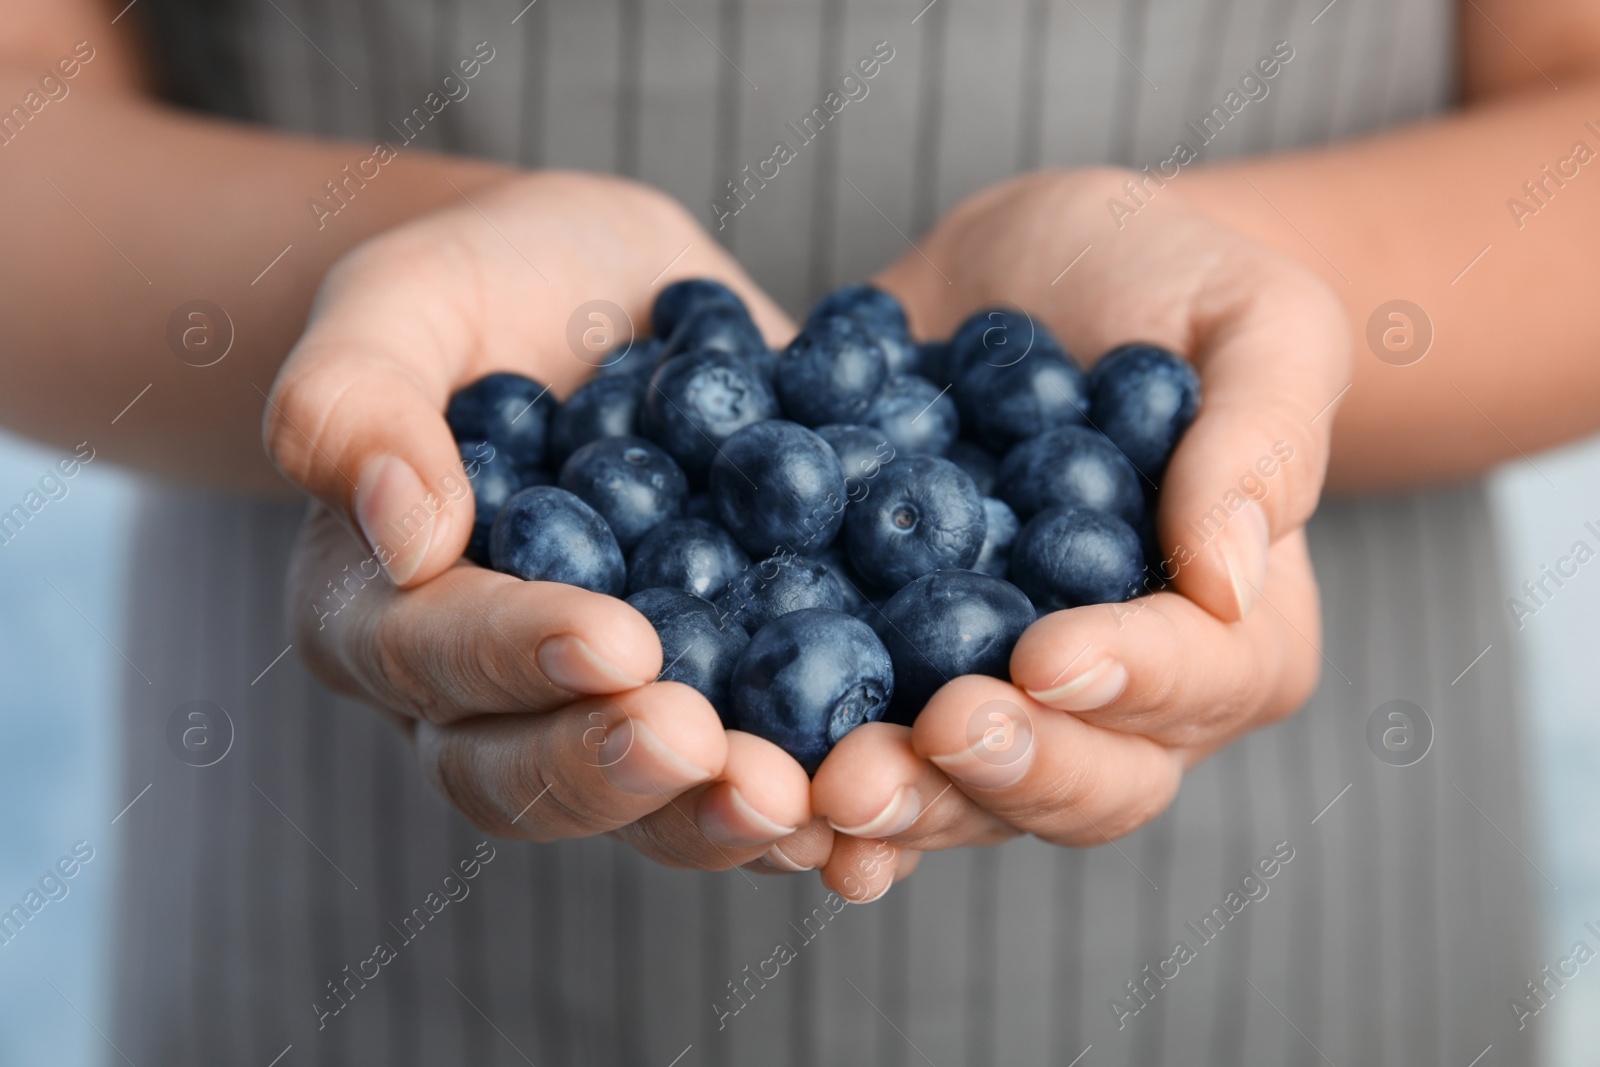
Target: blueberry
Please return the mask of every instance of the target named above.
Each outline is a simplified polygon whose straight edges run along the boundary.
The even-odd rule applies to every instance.
[[[788,751],[811,775],[838,740],[856,726],[882,718],[894,691],[894,677],[890,656],[870,626],[846,614],[811,607],[785,615],[755,633],[735,666],[731,686],[731,713],[726,726],[766,738]]]
[[[558,484],[593,507],[611,527],[620,548],[630,550],[645,534],[665,520],[681,516],[688,494],[688,482],[682,471],[664,451],[640,437],[611,437],[589,443],[573,453],[562,468]]]
[[[959,440],[952,444],[945,454],[945,458],[959,466],[972,478],[981,495],[991,495],[995,484],[999,462],[990,452],[977,445],[970,442]]]
[[[808,322],[779,358],[773,382],[786,417],[810,427],[840,422],[855,423],[864,421],[889,372],[883,350],[869,330],[854,319],[834,317]]]
[[[767,556],[785,548],[797,553],[816,553],[826,548],[836,537],[842,524],[847,490],[836,454],[818,435],[792,422],[772,420],[746,427],[727,439],[711,466],[709,483],[718,518],[744,549],[756,556]]]
[[[1007,578],[1010,551],[1020,528],[1020,523],[1012,509],[1001,500],[986,496],[982,501],[985,512],[986,526],[985,538],[978,557],[972,566],[973,570],[998,578]]]
[[[850,499],[858,499],[867,491],[860,488],[864,483],[870,483],[883,465],[894,458],[896,450],[882,431],[874,427],[854,424],[831,424],[816,429],[815,433],[825,441],[836,454],[845,477]]]
[[[868,422],[882,431],[899,454],[943,455],[959,434],[960,423],[956,403],[948,392],[926,379],[915,376],[891,377],[880,392],[869,413]]]
[[[635,433],[637,415],[648,383],[632,375],[596,376],[578,389],[558,410],[551,422],[547,450],[551,464],[557,467],[582,446],[600,439],[627,436]]]
[[[1071,425],[1050,430],[1015,446],[1001,462],[994,494],[1008,503],[1024,522],[1045,508],[1073,504],[1083,505],[1113,514],[1131,524],[1138,521],[1143,505],[1140,475],[1109,439],[1091,429]]]
[[[1025,312],[1009,308],[989,308],[975,313],[962,323],[951,338],[944,362],[946,381],[959,382],[968,369],[980,362],[999,367],[1016,365],[1032,354],[1050,351],[1062,352],[1060,344],[1044,325]]]
[[[658,362],[663,345],[658,338],[635,338],[620,344],[609,352],[596,368],[596,377],[611,377],[616,376],[634,378],[648,382]]]
[[[670,454],[692,479],[702,479],[720,447],[735,432],[751,424],[776,416],[778,408],[772,389],[748,361],[716,351],[682,355],[663,362],[652,379],[639,418],[640,434],[652,440]]]
[[[719,306],[703,309],[681,322],[665,340],[660,359],[666,359],[681,354],[711,350],[720,351],[742,359],[750,359],[767,350],[765,342],[759,330],[743,309]]]
[[[1136,529],[1115,516],[1087,507],[1073,505],[1046,509],[1030,519],[1016,539],[1011,556],[1011,578],[1042,612],[1095,604],[1124,602],[1138,594],[1144,579],[1143,549]]]
[[[733,308],[748,314],[741,298],[722,283],[708,279],[688,279],[667,285],[656,296],[651,313],[651,329],[656,338],[667,338],[682,321],[703,310],[713,307]]]
[[[522,375],[508,372],[496,372],[479,379],[455,393],[447,405],[446,420],[457,441],[486,441],[522,470],[538,469],[544,463],[548,423],[557,402],[546,386]]]
[[[907,585],[886,603],[874,628],[882,638],[895,668],[895,692],[886,721],[910,726],[935,691],[955,677],[975,674],[1008,679],[1010,655],[1022,632],[1035,621],[1036,613],[1026,594],[1007,581],[968,570],[938,570]]]
[[[811,558],[828,569],[842,595],[843,611],[852,612],[867,601],[868,583],[857,574],[840,547],[836,544]]]
[[[979,555],[985,537],[985,516],[981,499],[971,479],[961,469],[943,458],[927,456],[905,456],[884,467],[865,498],[852,503],[846,516],[844,538],[850,561],[867,580],[892,592],[923,575],[939,569],[971,567]]]
[[[948,340],[937,340],[918,343],[915,362],[916,368],[915,372],[938,383],[946,383],[950,381],[946,368],[950,344]]]
[[[880,331],[887,329],[904,334],[909,330],[906,314],[898,299],[884,290],[868,284],[852,284],[832,291],[815,304],[808,315],[808,322],[835,317],[853,318]]]
[[[705,599],[679,589],[661,587],[640,591],[628,597],[627,602],[644,616],[654,628],[661,643],[664,668],[658,680],[682,682],[699,691],[723,717],[727,716],[729,686],[734,666],[750,638],[745,631]]]
[[[538,486],[522,490],[508,500],[493,523],[490,536],[490,560],[495,569],[526,580],[559,582],[614,596],[622,595],[626,574],[623,556],[611,531],[599,514],[571,492],[551,486]]]
[[[458,443],[459,454],[473,491],[475,516],[473,528],[464,556],[482,566],[488,567],[488,545],[489,531],[496,515],[510,497],[528,485],[527,474],[491,445],[482,441],[463,441]]]
[[[1084,371],[1065,352],[1047,350],[1035,352],[1015,364],[999,366],[981,361],[970,365],[953,391],[959,405],[963,427],[972,436],[1001,453],[1019,442],[1058,425],[1080,425],[1088,422],[1089,398]]]
[[[756,631],[781,616],[806,608],[823,608],[833,611],[844,611],[845,599],[840,586],[825,563],[792,555],[778,555],[762,561],[736,578],[716,600],[716,607],[746,630]]]
[[[1088,379],[1094,422],[1122,451],[1132,464],[1152,480],[1159,482],[1178,442],[1197,414],[1200,401],[1200,381],[1190,364],[1162,347],[1146,344],[1127,344],[1108,352],[1093,368]]]
[[[764,347],[760,350],[752,353],[747,357],[748,362],[770,385],[775,377],[777,364],[780,354]]]
[[[666,521],[646,534],[631,552],[627,575],[627,589],[630,594],[651,588],[665,587],[681,589],[707,599],[713,599],[750,565],[750,560],[728,532],[714,522],[703,519],[687,518]]]

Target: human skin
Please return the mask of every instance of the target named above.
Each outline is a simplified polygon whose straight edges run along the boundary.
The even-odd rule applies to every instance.
[[[575,203],[613,195],[627,210],[585,209],[596,221],[685,236],[678,244],[570,272],[589,279],[518,326],[561,360],[416,350],[404,365],[371,366],[369,398],[394,391],[425,449],[411,465],[434,485],[447,469],[440,409],[447,390],[492,365],[520,365],[568,392],[585,370],[566,352],[566,313],[592,294],[619,300],[639,321],[652,275],[686,242],[696,248],[657,283],[696,273],[726,276],[746,291],[772,337],[788,323],[678,210],[635,188],[597,179],[519,178],[503,166],[407,151],[320,233],[304,201],[371,148],[298,138],[178,114],[152,100],[128,21],[95,0],[19,0],[0,27],[0,101],[16,101],[80,39],[97,49],[65,100],[49,105],[0,156],[0,200],[10,208],[0,298],[6,341],[0,419],[17,431],[69,446],[87,438],[113,460],[165,476],[250,491],[308,490],[328,509],[309,522],[295,573],[307,581],[364,556],[354,490],[373,456],[394,453],[392,433],[352,406],[291,390],[319,351],[315,329],[273,394],[283,411],[268,422],[273,468],[253,428],[329,268],[362,242],[439,209],[477,254],[525,272],[529,258],[565,281],[566,261],[510,254],[488,225],[540,227],[517,194],[562,182]],[[1129,680],[1111,704],[1051,717],[1029,703],[1030,714],[1070,731],[1081,727],[1148,764],[1124,807],[1094,822],[1121,832],[1161,810],[1183,764],[1240,730],[1283,714],[1315,674],[1315,594],[1294,533],[1320,488],[1320,448],[1327,447],[1329,484],[1342,489],[1407,486],[1467,475],[1594,429],[1600,378],[1586,312],[1595,280],[1589,251],[1600,208],[1580,177],[1519,231],[1504,205],[1600,118],[1600,15],[1589,4],[1479,0],[1460,12],[1464,108],[1440,119],[1329,148],[1191,170],[1127,223],[1127,232],[1214,223],[1220,236],[1296,262],[1356,341],[1348,391],[1307,437],[1312,453],[1265,509],[1291,503],[1261,570],[1264,600],[1239,624],[1239,587],[1214,551],[1179,578],[1171,630],[1149,669],[1127,652]],[[627,609],[451,565],[467,535],[460,503],[447,507],[405,580],[313,639],[307,656],[327,681],[425,724],[421,751],[436,779],[446,752],[467,783],[490,776],[434,734],[482,705],[483,668],[446,655],[444,618],[482,647],[499,640],[487,619],[520,619],[523,656],[494,665],[496,696],[513,706],[471,752],[514,762],[516,731],[588,722],[572,695],[605,696],[648,676],[660,651]],[[919,329],[944,330],[958,313],[998,298],[1052,314],[1059,298],[1043,284],[1075,255],[1062,232],[1035,225],[1031,252],[1054,267],[1024,280],[993,273],[960,281],[960,297],[931,314],[909,259],[886,277],[909,296]],[[202,371],[174,360],[164,341],[169,312],[200,294],[229,308],[238,336],[225,361]],[[1373,308],[1399,296],[1423,306],[1437,329],[1433,352],[1409,368],[1380,363],[1361,342]],[[748,742],[707,729],[681,740],[713,778],[688,789],[685,810],[727,822],[743,810],[726,799]],[[539,642],[580,625],[595,643],[633,633],[610,651],[626,670],[552,680],[536,662]],[[715,867],[760,854],[767,840],[717,853],[651,826],[690,822],[659,806],[618,827],[665,859]],[[1016,831],[1016,813],[1044,807],[1061,780],[1045,777],[1040,790],[981,803],[954,789],[940,803],[972,803],[952,822],[992,837]],[[1212,641],[1269,657],[1282,685],[1243,692],[1232,717],[1209,714],[1239,661],[1177,639],[1205,630]],[[940,694],[913,738],[907,773],[922,780],[941,725],[964,720],[985,681],[966,680]],[[815,818],[789,846],[839,884],[872,843],[831,836]],[[848,827],[863,824],[820,776],[810,799],[793,790],[765,798],[769,830],[817,811]],[[1057,175],[983,194],[1025,200],[1096,188],[1096,174]],[[363,265],[386,284],[393,278],[371,255],[346,263],[348,301],[324,296],[321,324],[360,304]],[[594,796],[595,823],[532,828],[540,837],[606,829],[635,810]],[[1034,630],[1018,655],[1082,634],[1061,612]],[[874,862],[852,897],[876,895],[915,852],[909,847],[895,864]],[[439,669],[392,692],[393,665],[403,653]],[[684,697],[664,686],[629,693],[638,715]],[[905,784],[905,775],[861,779],[860,808]],[[1160,670],[1185,681],[1175,704],[1140,703],[1137,693],[1173,690]],[[1159,596],[1125,628],[1155,628],[1169,610]],[[962,240],[960,211],[921,245]],[[509,816],[485,811],[454,782],[452,796],[483,822]],[[1304,641],[1265,631],[1267,615],[1295,621]],[[1306,423],[1303,394],[1269,414]],[[328,348],[323,382],[337,381],[343,352]],[[443,614],[464,595],[485,614]],[[1182,508],[1169,504],[1164,530],[1182,528]],[[1338,379],[1348,353],[1317,364]],[[289,243],[294,249],[255,284],[250,283]],[[337,462],[320,465],[306,433]],[[1089,257],[1068,278],[1100,270]],[[1457,280],[1485,244],[1493,249]]]

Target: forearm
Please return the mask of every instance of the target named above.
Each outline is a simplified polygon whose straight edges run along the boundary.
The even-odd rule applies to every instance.
[[[1330,485],[1348,489],[1404,485],[1463,476],[1593,431],[1600,423],[1600,361],[1593,357],[1600,335],[1591,312],[1600,278],[1593,243],[1600,230],[1600,158],[1556,184],[1540,168],[1572,158],[1576,141],[1599,153],[1600,128],[1600,81],[1563,76],[1559,93],[1540,80],[1518,93],[1431,122],[1324,149],[1203,168],[1172,183],[1187,200],[1243,232],[1302,261],[1324,277],[1346,306],[1357,345],[1353,385],[1337,409]],[[1431,349],[1420,361],[1404,367],[1383,362],[1368,348],[1368,321],[1380,304],[1406,299],[1423,308],[1435,331]],[[1530,181],[1547,183],[1540,208],[1524,187]],[[1507,201],[1520,201],[1538,212],[1514,216]]]
[[[69,95],[46,106],[0,149],[0,202],[7,206],[7,254],[0,258],[1,422],[20,433],[68,446],[84,440],[114,460],[180,478],[254,489],[282,484],[263,458],[260,416],[276,369],[301,331],[317,286],[333,261],[363,239],[508,174],[505,168],[403,148],[372,177],[371,144],[310,141],[181,114],[136,96],[98,55],[69,84]],[[233,345],[219,364],[200,368],[180,360],[168,342],[168,320],[181,304],[204,299],[221,307],[232,321]],[[53,61],[29,58],[0,61],[0,103],[20,102]],[[335,215],[312,212],[310,200],[340,207],[325,185],[336,182],[346,203]]]

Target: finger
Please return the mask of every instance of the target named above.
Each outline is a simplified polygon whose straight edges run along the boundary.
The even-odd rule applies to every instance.
[[[1182,756],[1148,739],[1087,724],[1074,716],[1043,706],[1009,683],[986,677],[965,675],[940,689],[921,713],[913,729],[913,747],[943,770],[976,803],[1017,829],[1060,844],[1095,845],[1124,835],[1158,815],[1171,802],[1181,778]]]
[[[527,715],[486,716],[450,725],[418,724],[416,735],[418,756],[427,777],[447,800],[482,829],[493,834],[545,841],[589,836],[618,829],[657,810],[679,794],[712,781],[723,771],[728,752],[726,736],[713,709],[696,691],[679,683],[663,682],[609,697],[588,698],[556,711]]]
[[[1013,652],[1009,667],[1013,682],[1042,704],[1078,715],[1085,722],[1146,736],[1170,747],[1209,747],[1295,711],[1308,699],[1319,677],[1321,636],[1318,596],[1302,531],[1273,545],[1263,595],[1265,606],[1238,623],[1224,623],[1181,594],[1162,592],[1123,604],[1086,607],[1047,614],[1025,631]]]
[[[1267,572],[1267,546],[1303,525],[1317,506],[1327,466],[1334,405],[1349,382],[1350,338],[1344,314],[1334,297],[1304,269],[1257,251],[1222,260],[1195,299],[1193,359],[1203,382],[1200,412],[1175,452],[1162,487],[1158,532],[1176,588],[1218,617],[1231,622],[1253,611]]]
[[[648,621],[624,602],[572,586],[523,581],[464,563],[413,589],[401,591],[379,578],[375,561],[320,504],[303,526],[290,577],[297,642],[315,673],[335,688],[421,720],[442,724],[481,713],[543,710],[567,704],[575,694],[606,694],[632,689],[651,681],[661,669],[660,643]]]
[[[833,848],[822,874],[823,883],[851,904],[865,904],[880,899],[893,885],[903,849],[880,841],[859,839],[836,834]]]
[[[789,874],[806,872],[824,866],[831,853],[836,835],[824,818],[814,815],[812,819],[794,833],[776,842],[751,866],[764,872]]]
[[[668,865],[713,870],[745,864],[764,856],[776,842],[790,837],[811,821],[810,783],[802,767],[772,742],[736,730],[726,733],[727,756],[721,776],[714,782],[686,793],[617,832],[617,836],[651,858]]]
[[[942,771],[912,750],[912,729],[885,723],[869,723],[850,732],[837,744],[819,768],[812,783],[813,808],[840,833],[857,839],[884,840],[919,851],[996,843],[1018,832],[983,809],[958,789]]]

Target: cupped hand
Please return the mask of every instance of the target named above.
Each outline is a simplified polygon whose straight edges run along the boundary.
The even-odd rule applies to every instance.
[[[625,316],[645,330],[652,292],[679,276],[718,277],[743,294],[760,326],[779,339],[791,329],[782,314],[675,202],[630,182],[575,174],[543,173],[463,193],[459,204],[382,235],[353,251],[328,275],[303,337],[278,375],[267,404],[264,432],[268,452],[282,473],[315,499],[293,556],[290,611],[304,659],[325,684],[385,711],[412,736],[425,773],[449,801],[489,833],[546,840],[611,832],[662,862],[711,869],[758,861],[783,841],[770,866],[814,867],[827,858],[834,835],[811,815],[807,777],[797,763],[774,745],[746,734],[725,732],[709,702],[685,685],[655,681],[663,662],[651,624],[624,602],[566,585],[522,581],[460,561],[474,517],[470,487],[442,412],[452,392],[492,370],[515,370],[569,393],[602,359],[583,334]]]
[[[1350,332],[1337,299],[1308,270],[1186,206],[1177,187],[1155,190],[1136,214],[1110,211],[1110,200],[1130,203],[1122,171],[1081,171],[1030,175],[987,190],[959,206],[878,282],[903,298],[918,336],[944,337],[978,308],[1005,304],[1029,311],[1085,363],[1129,340],[1155,342],[1192,359],[1202,381],[1202,406],[1163,479],[1157,527],[1171,587],[1125,604],[1085,607],[1043,615],[1023,636],[1012,655],[1010,681],[970,676],[952,680],[933,697],[911,729],[875,723],[845,737],[815,775],[812,808],[840,832],[826,876],[837,885],[846,873],[835,865],[875,840],[910,851],[986,843],[1024,832],[1065,845],[1094,845],[1128,833],[1169,806],[1185,768],[1241,734],[1288,716],[1308,698],[1321,672],[1318,594],[1303,530],[1323,487],[1334,406],[1349,382]]]

